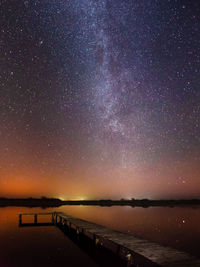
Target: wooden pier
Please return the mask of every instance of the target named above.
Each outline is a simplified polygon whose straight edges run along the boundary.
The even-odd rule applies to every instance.
[[[68,229],[68,231],[72,231],[76,233],[77,236],[84,236],[88,238],[93,241],[94,246],[103,247],[111,251],[118,256],[127,261],[127,266],[147,267],[145,266],[154,267],[162,266],[165,267],[200,267],[200,260],[197,259],[188,254],[169,247],[166,247],[156,243],[148,241],[144,239],[140,239],[128,234],[115,231],[99,225],[67,215],[67,214],[59,212],[54,212],[50,213],[19,213],[19,226],[29,226],[52,225]],[[38,217],[41,215],[51,215],[51,218],[49,222],[41,223],[39,222]],[[23,217],[28,215],[33,216],[33,223],[23,223]]]

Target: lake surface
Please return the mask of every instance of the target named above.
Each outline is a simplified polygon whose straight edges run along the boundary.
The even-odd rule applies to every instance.
[[[199,257],[200,233],[200,207],[172,207],[174,208],[162,207],[143,208],[137,207],[133,208],[128,206],[119,207],[119,206],[108,207],[88,206],[64,206],[57,208],[50,208],[44,209],[38,208],[10,207],[0,208],[0,267],[49,266],[59,266],[65,262],[67,266],[99,266],[100,264],[89,254],[84,251],[61,232],[57,227],[50,226],[19,228],[18,214],[21,212],[31,212],[61,211],[70,215],[96,223],[107,227],[113,229],[132,234],[138,237],[143,238],[183,250]],[[44,217],[40,217],[40,222],[44,221]],[[25,220],[30,220],[30,217]],[[106,266],[105,263],[101,266]]]

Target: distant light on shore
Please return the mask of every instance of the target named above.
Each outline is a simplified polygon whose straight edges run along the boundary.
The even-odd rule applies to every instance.
[[[55,198],[59,199],[63,201],[66,199],[64,196],[56,196]]]

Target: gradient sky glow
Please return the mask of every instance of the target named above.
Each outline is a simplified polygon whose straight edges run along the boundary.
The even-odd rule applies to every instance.
[[[200,197],[200,7],[200,1],[168,0],[36,0],[18,1],[0,0],[0,195],[13,197],[50,196],[68,199],[90,198],[159,198]]]

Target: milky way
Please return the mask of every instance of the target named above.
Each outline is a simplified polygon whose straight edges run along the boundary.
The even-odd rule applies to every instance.
[[[0,5],[1,36],[0,41],[0,144],[1,148],[0,163],[0,180],[3,188],[0,192],[5,195],[61,195],[65,197],[74,198],[83,195],[96,198],[103,197],[194,197],[199,195],[200,127],[200,81],[199,77],[200,57],[200,35],[199,31],[200,13],[200,4],[196,1],[143,1],[93,0],[23,1],[11,1],[1,0]]]

